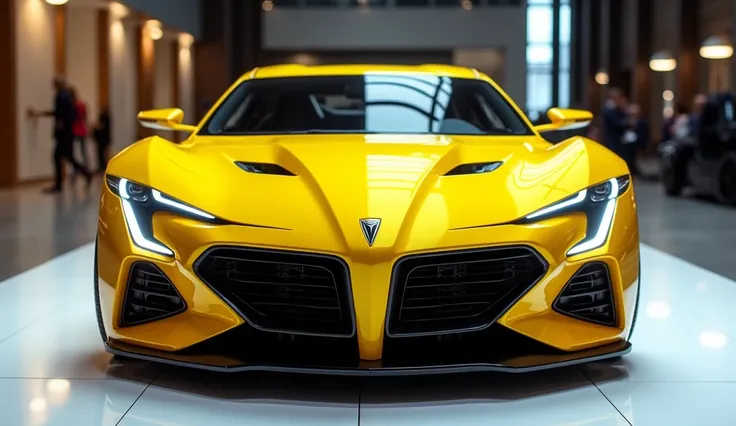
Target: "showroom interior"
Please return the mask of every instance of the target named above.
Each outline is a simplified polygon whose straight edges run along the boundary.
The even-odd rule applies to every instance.
[[[692,115],[700,98],[736,94],[736,0],[1,0],[0,9],[0,125],[4,136],[0,144],[0,379],[0,425],[382,425],[680,425],[729,426],[736,424],[736,311],[731,307],[736,300],[736,206],[693,186],[675,195],[666,189],[662,158],[678,117]],[[614,92],[623,93],[649,131],[634,160],[638,171],[634,179],[641,262],[638,317],[630,354],[616,358],[528,373],[480,372],[441,375],[349,376],[258,371],[229,374],[112,356],[100,342],[93,292],[97,232],[109,225],[100,217],[100,194],[109,185],[91,128],[108,118],[110,143],[100,156],[111,158],[153,134],[180,144],[187,135],[140,126],[138,112],[173,107],[184,111],[183,124],[196,126],[234,82],[252,70],[279,64],[313,66],[342,64],[451,65],[470,68],[493,78],[534,125],[550,122],[547,112],[552,107],[589,110],[594,118],[572,132],[549,137],[550,144],[584,136],[601,143],[606,131],[603,116]],[[54,121],[33,113],[53,108],[56,79],[72,87],[85,107],[91,134],[71,153],[96,174],[89,189],[69,164],[62,167],[63,191],[43,194],[54,178]],[[718,170],[736,170],[736,161],[725,161]],[[722,174],[731,177],[731,190],[736,192],[736,171]]]

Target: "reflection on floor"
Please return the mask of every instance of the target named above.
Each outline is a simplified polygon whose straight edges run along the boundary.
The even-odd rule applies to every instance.
[[[86,245],[0,284],[0,400],[1,425],[38,425],[286,425],[486,425],[541,426],[545,425],[732,426],[736,420],[736,344],[736,312],[732,307],[736,299],[736,283],[646,246],[643,250],[643,286],[641,312],[632,353],[621,360],[529,375],[472,374],[468,375],[402,378],[348,378],[254,374],[220,375],[130,361],[118,363],[102,351],[94,317],[91,277],[93,246]]]
[[[736,215],[736,208],[720,205],[713,201],[693,193],[689,193],[681,197],[668,197],[664,195],[661,184],[636,182],[635,186],[638,208],[639,224],[641,241],[664,251],[730,278],[736,280],[736,264],[734,260],[733,249],[736,245],[736,227],[733,226]]]
[[[0,256],[0,281],[22,272],[87,243],[95,238],[97,227],[97,216],[100,193],[99,180],[91,189],[85,189],[81,178],[75,187],[67,187],[65,193],[57,195],[42,194],[42,186],[25,187],[12,190],[0,191],[0,245],[2,256]]]

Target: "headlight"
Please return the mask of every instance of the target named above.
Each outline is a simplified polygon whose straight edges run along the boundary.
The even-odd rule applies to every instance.
[[[528,223],[575,212],[582,212],[586,214],[587,218],[586,236],[567,252],[568,257],[596,249],[604,245],[608,239],[618,197],[625,192],[631,182],[628,176],[623,177],[615,178],[585,189],[576,194],[537,211],[525,217],[521,222]]]
[[[140,248],[168,256],[173,256],[173,251],[157,240],[153,234],[153,214],[157,212],[169,212],[209,222],[215,223],[219,220],[212,215],[176,200],[152,188],[121,178],[108,175],[106,179],[109,189],[121,198],[124,216],[129,232],[134,243]]]

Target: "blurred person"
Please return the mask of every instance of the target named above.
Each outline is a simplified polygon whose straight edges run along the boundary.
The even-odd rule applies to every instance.
[[[671,137],[675,139],[684,139],[692,134],[691,123],[691,117],[687,107],[681,103],[676,103],[672,120],[672,126],[670,130]]]
[[[620,90],[616,88],[611,88],[608,92],[608,97],[602,115],[602,144],[623,158],[625,154],[623,147],[623,143],[626,132],[632,128],[631,121],[626,108],[628,103],[626,98]]]
[[[80,173],[86,178],[88,187],[90,186],[92,178],[91,173],[83,166],[76,161],[73,156],[74,136],[73,128],[76,117],[76,110],[74,102],[63,77],[58,76],[53,79],[52,84],[55,92],[54,101],[54,109],[46,111],[37,111],[33,109],[29,109],[29,115],[34,118],[39,117],[54,117],[54,126],[53,137],[55,142],[54,157],[55,178],[54,186],[43,191],[47,193],[58,193],[62,191],[63,183],[63,164],[65,160],[72,165],[75,171]]]
[[[86,147],[86,142],[88,134],[87,106],[79,97],[78,92],[74,86],[69,86],[69,92],[75,107],[76,115],[73,125],[74,145],[79,145],[81,152],[81,164],[89,169],[90,164],[88,158]]]
[[[585,136],[590,139],[595,141],[601,143],[601,131],[600,118],[596,116],[591,122],[586,131]]]
[[[704,108],[708,101],[708,97],[704,94],[699,94],[694,97],[693,102],[693,109],[690,115],[690,136],[697,137],[699,130],[700,117]]]
[[[641,114],[641,108],[636,103],[628,106],[627,110],[630,128],[625,132],[622,149],[623,156],[622,158],[626,161],[632,176],[643,177],[638,166],[638,156],[648,146],[650,138],[650,132],[648,124]]]
[[[96,144],[98,167],[97,172],[103,175],[106,169],[109,157],[109,149],[111,141],[111,121],[108,107],[103,107],[99,115],[97,123],[93,131],[93,137]]]

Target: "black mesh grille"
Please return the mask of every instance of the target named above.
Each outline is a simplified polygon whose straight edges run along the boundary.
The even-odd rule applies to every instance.
[[[613,326],[616,322],[614,302],[609,271],[607,266],[603,261],[585,264],[570,280],[563,289],[552,307],[560,313],[586,321],[606,325]]]
[[[547,265],[535,251],[527,247],[506,247],[491,249],[408,257],[399,261],[394,269],[387,332],[390,337],[464,332],[485,328],[494,322],[512,304],[535,284],[546,272]]]
[[[211,249],[205,253],[195,267],[197,275],[255,327],[263,330],[283,333],[351,337],[354,332],[354,326],[348,270],[344,262],[338,258],[308,254],[225,247]]]
[[[186,311],[186,304],[172,283],[158,267],[148,262],[137,262],[131,266],[122,314],[121,325],[126,326],[131,326],[162,319]]]

